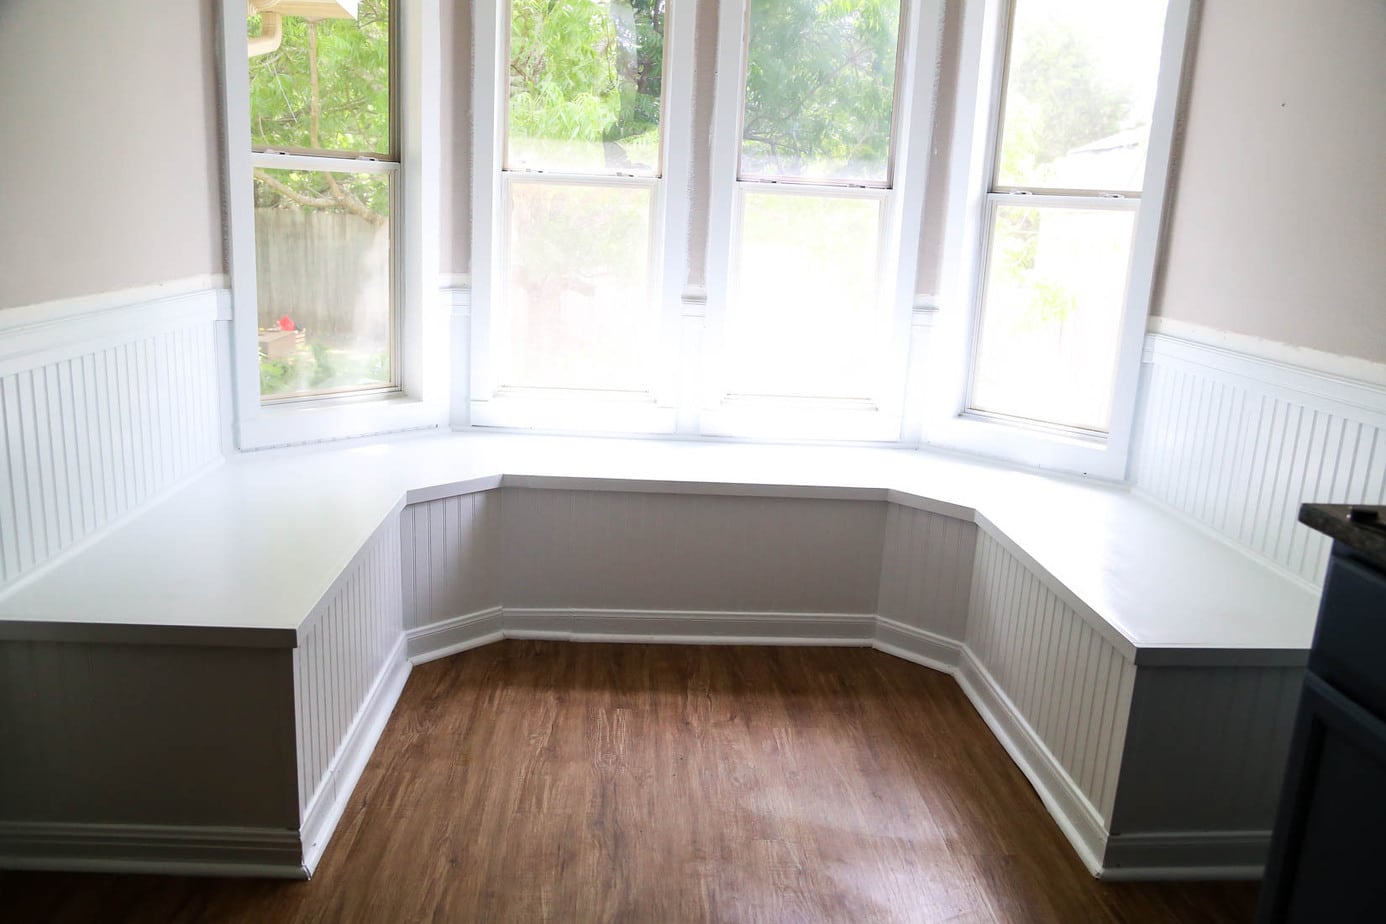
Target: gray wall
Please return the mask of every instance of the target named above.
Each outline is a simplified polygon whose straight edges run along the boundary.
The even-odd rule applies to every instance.
[[[156,7],[130,0],[3,0],[0,4],[0,131],[6,162],[0,173],[0,308],[223,272],[213,16],[213,0],[161,4]]]
[[[1162,316],[1295,345],[1386,363],[1386,317],[1381,294],[1386,287],[1386,102],[1386,4],[1354,0],[1207,0],[1204,7],[1168,240],[1162,290],[1154,312]]]

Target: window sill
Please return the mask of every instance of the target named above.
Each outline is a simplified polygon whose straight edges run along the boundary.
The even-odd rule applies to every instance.
[[[257,406],[250,415],[238,420],[237,445],[241,451],[256,450],[439,427],[446,422],[446,409],[441,402],[422,400],[398,394],[372,398],[334,399],[311,403],[301,402]]]

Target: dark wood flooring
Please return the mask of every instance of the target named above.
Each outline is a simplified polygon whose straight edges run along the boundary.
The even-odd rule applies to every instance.
[[[197,922],[206,921],[615,921],[1234,922],[1251,920],[1258,886],[1249,883],[1121,884],[1092,880],[1029,786],[951,678],[877,652],[853,649],[586,645],[511,641],[416,668],[313,880],[307,883],[69,874],[0,874],[0,919],[7,921]]]

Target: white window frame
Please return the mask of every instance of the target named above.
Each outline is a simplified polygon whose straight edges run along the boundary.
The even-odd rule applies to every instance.
[[[438,306],[439,28],[438,0],[392,0],[390,12],[398,40],[393,53],[399,166],[385,168],[348,158],[312,157],[312,166],[351,171],[393,171],[391,231],[396,257],[396,346],[394,352],[396,389],[264,403],[260,394],[252,175],[255,164],[274,158],[274,166],[292,166],[293,155],[255,154],[251,150],[248,55],[245,34],[245,0],[222,0],[220,26],[223,158],[227,220],[227,255],[233,306],[230,336],[231,400],[227,412],[234,418],[236,447],[242,451],[441,426],[446,422],[448,393],[448,317]]]
[[[991,192],[1003,88],[1003,68],[1013,0],[988,0],[965,6],[957,98],[988,101],[972,110],[960,105],[953,130],[949,206],[940,315],[925,377],[923,439],[930,444],[977,453],[1025,465],[1121,481],[1126,478],[1132,438],[1142,350],[1158,261],[1179,101],[1184,80],[1193,0],[1168,0],[1142,192],[1136,211],[1114,380],[1111,420],[1106,439],[1080,437],[1074,433],[968,411],[991,212],[997,201],[1022,205],[1046,198]],[[1103,202],[1075,197],[1069,204]],[[1131,208],[1113,199],[1109,207]]]
[[[710,356],[704,366],[696,418],[701,434],[764,439],[798,439],[898,443],[901,437],[910,349],[910,330],[935,98],[934,93],[943,10],[941,0],[903,0],[901,10],[889,181],[885,187],[826,183],[743,181],[738,177],[751,0],[722,0],[719,11],[718,60],[711,162],[712,187],[708,226],[707,319]],[[879,199],[883,202],[880,305],[884,352],[878,392],[866,399],[786,398],[730,395],[720,368],[731,283],[740,246],[738,215],[745,192],[768,191],[860,195]]]
[[[661,113],[661,162],[655,176],[577,176],[555,171],[537,171],[520,176],[612,186],[647,186],[653,189],[651,216],[651,307],[658,353],[651,366],[659,371],[647,393],[570,389],[534,389],[506,387],[496,360],[497,344],[492,324],[504,291],[505,243],[508,238],[504,149],[507,126],[508,59],[510,4],[507,0],[472,5],[474,46],[473,131],[472,295],[469,367],[469,396],[469,421],[472,426],[578,432],[673,433],[677,411],[677,332],[680,314],[679,295],[688,270],[688,234],[695,11],[695,0],[670,0],[667,9]]]

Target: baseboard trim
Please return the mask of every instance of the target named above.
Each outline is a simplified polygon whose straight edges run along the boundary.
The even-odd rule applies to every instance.
[[[1108,839],[1101,878],[1113,880],[1212,880],[1261,878],[1270,846],[1271,831],[1194,831],[1133,833],[1111,835]]]
[[[0,822],[0,869],[31,871],[56,871],[308,879],[309,872],[301,861],[302,853],[298,833],[288,829],[174,825],[95,824],[36,822]]]
[[[573,609],[567,608],[504,608],[504,634],[506,638],[569,640],[573,641],[696,644],[869,646],[872,642],[876,617],[870,614]]]
[[[1103,864],[1108,836],[1102,817],[970,649],[963,647],[960,667],[956,674],[958,682],[991,731],[1035,789],[1045,806],[1090,872],[1099,878],[1104,873]]]
[[[884,617],[877,617],[873,648],[919,665],[955,676],[962,659],[962,645],[955,640]]]
[[[406,655],[407,639],[402,635],[387,658],[330,767],[314,799],[305,812],[300,832],[303,869],[309,878],[312,874],[329,842],[366,765],[407,681],[412,665]]]
[[[439,659],[495,642],[503,640],[504,612],[500,606],[485,609],[421,627],[407,630],[405,634],[408,657],[411,663],[416,665]]]

